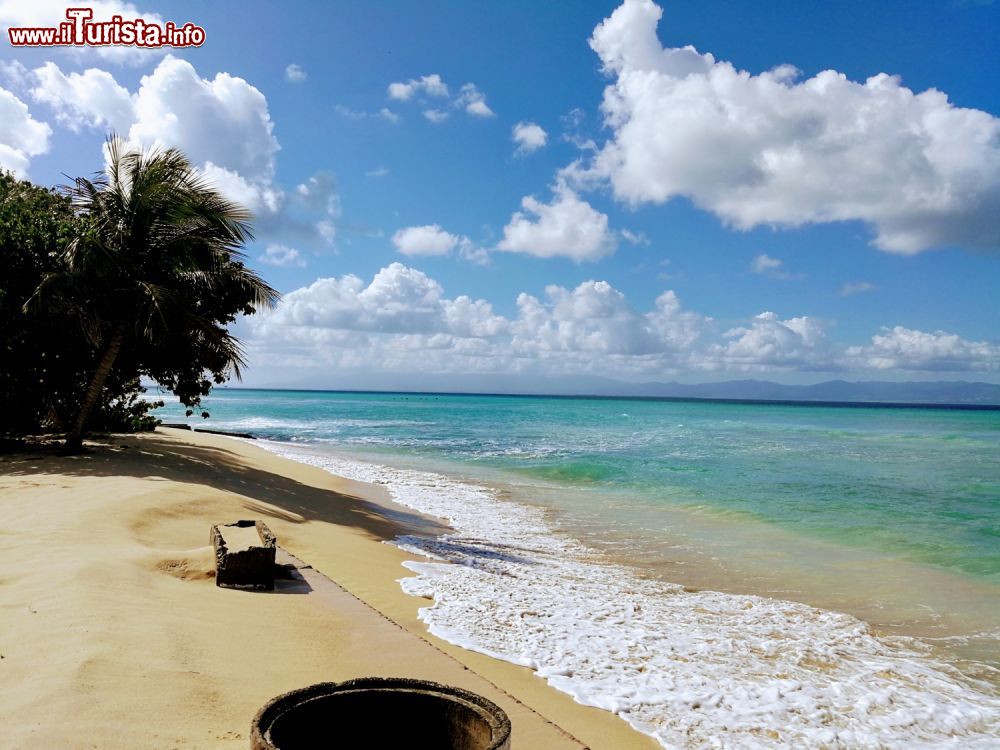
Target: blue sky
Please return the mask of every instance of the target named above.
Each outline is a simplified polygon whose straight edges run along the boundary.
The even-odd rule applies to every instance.
[[[287,296],[278,310],[237,324],[251,357],[247,384],[358,388],[371,381],[403,387],[419,372],[445,387],[469,375],[502,375],[523,384],[582,375],[691,382],[753,377],[800,383],[830,379],[962,379],[1000,382],[1000,57],[996,50],[1000,10],[994,2],[936,2],[554,2],[118,3],[95,3],[95,15],[197,23],[208,35],[202,48],[161,51],[0,48],[0,164],[45,185],[101,168],[101,141],[112,128],[135,145],[178,145],[227,193],[255,210],[258,240],[248,251],[252,264]],[[0,2],[0,25],[50,25],[62,19],[64,4]]]

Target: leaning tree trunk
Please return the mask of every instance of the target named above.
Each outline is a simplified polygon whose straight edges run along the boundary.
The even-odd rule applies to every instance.
[[[100,362],[87,390],[83,403],[71,430],[67,435],[65,446],[67,451],[77,451],[81,448],[84,429],[93,409],[97,402],[106,380],[112,369],[124,339],[125,325],[120,323],[114,330],[103,351]]]

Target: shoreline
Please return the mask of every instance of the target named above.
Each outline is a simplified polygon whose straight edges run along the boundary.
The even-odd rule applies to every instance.
[[[0,490],[6,518],[1,537],[0,607],[8,614],[0,641],[0,716],[11,748],[98,745],[102,747],[246,747],[251,717],[271,696],[316,682],[368,675],[406,675],[453,684],[478,692],[500,704],[513,719],[515,748],[655,748],[659,745],[609,713],[579,705],[523,668],[467,651],[428,634],[416,611],[427,602],[403,593],[396,581],[407,573],[400,564],[415,557],[382,542],[403,533],[435,534],[445,530],[437,521],[388,502],[384,489],[342,479],[230,438],[162,430],[149,435],[115,436],[91,453],[75,457],[19,455],[0,458]],[[250,594],[215,588],[207,529],[213,523],[260,516],[278,536],[278,545],[331,579],[331,586],[315,586],[306,596]]]
[[[660,525],[676,529],[663,548],[645,550],[645,559],[637,559],[633,532],[585,525],[568,517],[552,496],[569,490],[550,483],[515,484],[500,474],[474,475],[469,465],[438,460],[420,468],[415,458],[343,451],[328,443],[301,442],[259,437],[261,447],[310,464],[310,457],[330,456],[347,465],[384,466],[403,471],[440,475],[464,486],[495,494],[498,499],[541,511],[546,525],[559,534],[592,549],[603,561],[629,568],[643,578],[688,589],[771,598],[856,617],[884,638],[914,638],[943,660],[1000,691],[1000,660],[993,608],[970,609],[970,603],[992,601],[998,589],[990,582],[900,559],[870,549],[840,545],[756,521],[695,512],[680,508],[661,508]],[[850,589],[839,585],[844,576],[859,583]],[[753,553],[767,549],[767,558],[757,559]],[[544,493],[550,499],[541,500],[531,494]],[[331,472],[340,475],[350,472],[335,468]]]
[[[384,484],[406,506],[448,518],[458,534],[403,545],[405,549],[431,556],[432,561],[405,564],[419,576],[401,581],[404,590],[436,601],[421,613],[431,632],[463,647],[537,669],[537,674],[583,703],[616,712],[639,730],[658,736],[665,746],[710,746],[719,730],[752,746],[767,746],[767,737],[800,743],[873,742],[890,747],[922,746],[960,736],[972,747],[986,747],[1000,708],[995,690],[936,659],[915,641],[879,635],[857,618],[788,601],[712,591],[690,591],[679,586],[637,579],[629,570],[604,560],[587,562],[595,552],[569,539],[556,539],[533,507],[502,500],[498,494],[434,472],[393,468],[322,450],[322,446],[264,441],[279,453],[331,471]],[[710,656],[719,640],[736,644],[732,656]],[[716,704],[718,716],[704,709],[704,696],[727,695]],[[513,630],[493,627],[480,610],[486,602],[500,624]],[[610,668],[611,682],[593,671],[592,659]],[[566,586],[582,594],[576,600],[551,593]],[[612,650],[594,652],[592,645],[606,640]],[[573,642],[587,643],[581,660]],[[922,716],[911,728],[905,716]],[[859,712],[845,709],[854,704],[866,706]],[[773,700],[792,689],[788,700]]]

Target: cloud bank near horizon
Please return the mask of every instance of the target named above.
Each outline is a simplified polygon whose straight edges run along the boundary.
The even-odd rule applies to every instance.
[[[319,279],[286,295],[276,310],[247,319],[248,343],[261,369],[280,368],[287,375],[303,376],[336,369],[341,372],[372,370],[403,375],[417,371],[427,374],[508,374],[546,376],[595,375],[631,380],[685,374],[715,375],[772,372],[839,373],[843,371],[937,373],[986,373],[1000,371],[1000,346],[982,341],[970,341],[945,331],[926,332],[898,326],[882,328],[867,345],[844,345],[828,337],[829,323],[810,316],[784,318],[771,310],[752,316],[742,325],[722,330],[711,317],[686,309],[674,291],[663,291],[649,310],[641,311],[607,281],[589,280],[571,288],[549,284],[542,299],[523,292],[516,298],[516,316],[497,315],[490,302],[461,295],[450,299],[439,282],[418,270],[397,262],[380,269],[369,282],[353,274]]]

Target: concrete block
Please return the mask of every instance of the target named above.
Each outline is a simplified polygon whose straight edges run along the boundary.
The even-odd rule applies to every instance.
[[[218,587],[269,591],[274,590],[276,538],[267,526],[259,521],[241,520],[233,523],[214,525],[211,530],[211,539],[216,559],[216,583]]]

